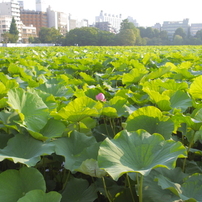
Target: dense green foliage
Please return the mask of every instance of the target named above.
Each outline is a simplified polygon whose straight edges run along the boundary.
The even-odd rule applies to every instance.
[[[58,45],[69,46],[128,46],[132,46],[136,45],[140,46],[151,45],[202,45],[202,30],[198,31],[195,36],[190,35],[190,30],[186,34],[181,27],[177,28],[173,36],[169,38],[167,31],[161,30],[156,29],[151,27],[136,27],[126,19],[121,22],[121,27],[118,33],[112,33],[108,31],[103,31],[97,28],[93,27],[85,27],[77,28],[73,29],[66,33],[66,35],[62,35],[58,29],[53,28],[42,27],[39,32],[39,36],[34,38],[30,36],[29,41],[31,43],[53,43]],[[5,43],[15,43],[18,39],[18,33],[14,20],[11,24],[10,32],[4,33],[3,36],[4,40],[2,41]]]
[[[62,202],[70,201],[93,202],[105,201],[116,202],[178,202],[182,201],[191,202],[201,202],[202,194],[202,165],[201,161],[202,151],[202,47],[198,46],[114,47],[77,47],[12,48],[0,48],[0,174],[0,201],[13,202],[41,201]]]

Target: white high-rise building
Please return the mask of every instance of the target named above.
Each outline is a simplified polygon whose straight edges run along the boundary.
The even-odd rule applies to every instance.
[[[103,13],[103,11],[101,11],[99,16],[96,16],[95,18],[95,22],[109,22],[114,30],[116,31],[114,32],[119,32],[120,30],[120,26],[122,21],[122,17],[121,13],[120,15],[114,15]]]
[[[48,5],[45,0],[36,0],[36,11],[45,12],[46,12],[46,10],[48,6]]]
[[[19,32],[19,41],[21,41],[22,25],[23,25],[21,20],[20,19],[20,6],[18,1],[14,0],[9,0],[11,1],[4,1],[1,3],[0,4],[0,16],[7,16],[7,20],[9,16],[10,18],[14,17],[16,22],[17,28]]]
[[[68,30],[67,31],[67,27],[68,21],[67,14],[63,13],[64,12],[59,12],[52,10],[50,6],[47,9],[47,14],[48,26],[49,28],[54,27],[55,29],[59,29],[61,34],[64,35],[66,34]]]

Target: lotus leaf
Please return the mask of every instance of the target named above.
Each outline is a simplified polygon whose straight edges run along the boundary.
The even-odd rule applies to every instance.
[[[46,187],[45,182],[43,176],[37,169],[33,168],[22,167],[19,171],[11,169],[3,172],[0,175],[0,201],[11,202],[17,201],[27,193],[32,190],[39,189],[37,190],[41,190],[44,192],[46,191]]]
[[[115,136],[114,139],[110,140],[107,138],[103,141],[100,147],[98,155],[98,165],[111,175],[114,180],[116,180],[125,173],[130,172],[137,172],[143,175],[148,175],[153,168],[160,167],[165,167],[169,169],[174,168],[177,158],[182,158],[186,157],[187,153],[185,148],[180,142],[176,142],[169,140],[165,141],[162,135],[156,134],[151,135],[147,132],[143,130],[139,130],[135,132],[122,131]]]

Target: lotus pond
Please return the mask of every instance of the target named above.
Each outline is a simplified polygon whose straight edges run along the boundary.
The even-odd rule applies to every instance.
[[[95,202],[202,202],[202,46],[152,46],[150,47],[53,47],[19,48],[0,48],[0,202]]]

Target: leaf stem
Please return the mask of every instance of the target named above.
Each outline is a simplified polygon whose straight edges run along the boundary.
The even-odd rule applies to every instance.
[[[139,182],[138,185],[138,192],[139,198],[139,202],[143,202],[143,192],[142,194],[143,190],[143,176],[144,175],[140,174],[140,179],[137,181]]]
[[[128,174],[129,173],[126,173],[126,177],[129,188],[132,198],[132,201],[135,202],[135,201],[132,189],[130,181]]]
[[[109,202],[113,202],[108,192],[107,188],[104,177],[102,177],[103,184],[105,192],[106,195],[109,201]]]
[[[193,135],[193,136],[189,144],[187,151],[187,157],[188,155],[188,154],[193,144],[195,135],[195,131]],[[182,171],[185,172],[185,170],[187,158],[185,158],[183,162],[183,164]]]
[[[69,169],[68,172],[65,182],[64,182],[62,190],[64,190],[68,182],[70,175],[70,174],[71,173]]]
[[[110,137],[109,131],[108,130],[106,120],[104,116],[103,120],[104,118],[104,124],[107,132],[107,136]],[[111,139],[112,138],[110,138],[110,139]]]
[[[80,132],[80,122],[78,120],[77,125],[78,132]]]
[[[115,137],[115,128],[112,122],[112,120],[113,119],[109,118],[110,124],[114,135]]]

